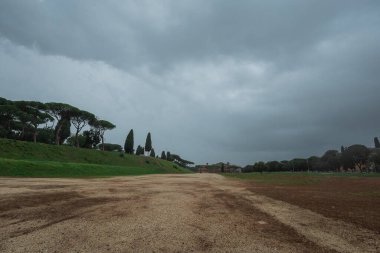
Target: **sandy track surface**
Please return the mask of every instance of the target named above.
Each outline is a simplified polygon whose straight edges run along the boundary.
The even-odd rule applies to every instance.
[[[244,182],[232,180],[213,174],[190,174],[188,175],[154,175],[134,177],[118,177],[106,179],[40,179],[0,178],[0,252],[7,252],[380,252],[379,233],[364,229],[342,221],[335,220],[293,205],[247,191]]]

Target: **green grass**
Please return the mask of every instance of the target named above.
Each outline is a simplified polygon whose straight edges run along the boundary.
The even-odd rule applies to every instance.
[[[380,173],[318,173],[296,172],[281,172],[263,173],[259,173],[256,172],[252,173],[235,173],[227,174],[222,174],[227,177],[245,180],[251,180],[258,183],[280,185],[295,185],[293,186],[302,185],[307,185],[316,184],[320,182],[328,177],[380,177]]]
[[[189,173],[189,170],[183,168],[168,161],[149,157],[131,155],[125,154],[122,158],[118,152],[104,152],[96,150],[77,148],[66,146],[60,146],[37,143],[38,144],[5,139],[0,139],[0,176],[48,177],[95,177],[112,176],[135,175],[173,173]]]
[[[116,176],[137,175],[152,174],[175,173],[185,173],[184,169],[180,168],[175,169],[175,168],[145,167],[120,166],[110,165],[89,164],[79,163],[71,163],[48,161],[39,161],[17,160],[0,158],[0,175],[5,176],[39,177],[99,177]]]

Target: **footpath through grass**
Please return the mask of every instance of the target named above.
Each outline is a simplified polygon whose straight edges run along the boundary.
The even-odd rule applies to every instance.
[[[330,177],[348,177],[352,178],[369,177],[373,177],[380,178],[380,173],[334,173],[298,172],[265,172],[261,173],[257,172],[251,173],[228,173],[222,174],[227,177],[253,181],[257,183],[269,184],[278,185],[307,185],[316,184]]]
[[[60,146],[37,143],[26,142],[4,139],[0,139],[0,176],[48,177],[95,177],[112,176],[135,175],[173,173],[189,173],[190,171],[171,162],[165,160],[149,157],[125,154],[121,155],[117,152],[111,152],[78,148],[66,146]]]

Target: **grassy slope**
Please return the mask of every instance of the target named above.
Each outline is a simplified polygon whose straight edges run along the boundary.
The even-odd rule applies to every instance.
[[[103,176],[133,175],[167,173],[185,173],[189,171],[179,167],[170,162],[164,160],[148,157],[144,157],[125,154],[125,157],[120,157],[118,152],[105,152],[94,150],[73,148],[75,147],[49,145],[45,144],[24,142],[5,139],[0,139],[0,176],[23,176],[46,177],[80,177]]]

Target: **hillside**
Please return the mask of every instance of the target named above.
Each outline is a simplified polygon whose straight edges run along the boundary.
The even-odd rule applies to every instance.
[[[108,152],[64,146],[60,146],[37,143],[25,142],[6,139],[0,139],[0,176],[24,176],[47,177],[80,177],[103,176],[137,175],[148,174],[177,173],[187,173],[189,171],[165,160],[148,157],[125,154],[122,156],[117,152]]]

